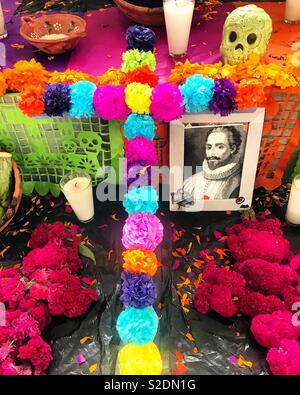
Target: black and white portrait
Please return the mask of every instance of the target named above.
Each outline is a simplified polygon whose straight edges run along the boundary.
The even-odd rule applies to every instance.
[[[239,194],[243,162],[248,125],[238,124],[236,125],[229,125],[195,126],[185,128],[184,145],[184,163],[185,169],[183,189],[187,194],[192,195],[194,200],[205,199],[224,199],[237,198]],[[194,174],[189,175],[190,168]]]
[[[208,118],[215,121],[220,118],[211,114],[204,116],[208,121],[203,123],[204,115],[184,115],[181,120],[171,123],[170,138],[171,143],[170,154],[171,173],[173,167],[175,174],[171,174],[170,178],[171,201],[170,206],[171,210],[186,210],[190,211],[211,210],[230,210],[246,208],[251,202],[253,191],[264,117],[264,109],[259,109],[249,114],[234,114],[228,117],[223,117],[222,122],[209,122]]]

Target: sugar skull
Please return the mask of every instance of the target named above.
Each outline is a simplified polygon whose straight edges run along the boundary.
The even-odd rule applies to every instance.
[[[261,8],[251,4],[236,9],[228,15],[223,28],[223,32],[222,43],[220,49],[224,62],[231,65],[237,64],[247,59],[251,53],[255,53],[261,56],[265,54],[272,31],[272,21],[269,15]]]

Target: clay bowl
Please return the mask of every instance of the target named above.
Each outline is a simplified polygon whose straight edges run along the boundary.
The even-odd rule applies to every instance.
[[[154,8],[144,7],[139,6],[129,3],[124,0],[113,0],[122,13],[135,22],[142,25],[151,26],[162,26],[165,24],[163,7]]]
[[[69,50],[72,50],[86,34],[86,24],[85,20],[75,15],[61,13],[63,14],[56,14],[46,15],[36,18],[32,16],[25,16],[21,17],[21,23],[20,34],[25,40],[38,49],[48,54],[61,54]],[[50,34],[65,34],[67,37],[48,40],[40,37]]]
[[[5,217],[0,222],[0,232],[1,232],[7,227],[14,217],[19,207],[22,197],[22,187],[20,173],[15,161],[12,161],[13,177],[12,181],[14,185],[14,190],[12,200],[10,205],[7,209]]]

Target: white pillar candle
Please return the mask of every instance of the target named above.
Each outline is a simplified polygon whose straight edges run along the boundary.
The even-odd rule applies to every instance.
[[[300,0],[286,0],[285,15],[285,22],[288,23],[300,23]]]
[[[292,185],[289,200],[286,214],[286,218],[287,222],[293,225],[300,225],[300,175],[297,175],[294,179]]]
[[[0,39],[5,38],[7,35],[5,24],[5,23],[2,7],[1,0],[0,2]]]
[[[63,177],[60,183],[61,189],[72,208],[78,219],[82,222],[89,222],[93,219],[94,215],[94,206],[92,186],[91,177],[87,174],[83,172],[72,172]]]
[[[164,10],[164,14],[166,26],[168,43],[169,53],[172,56],[185,56],[187,51],[192,20],[193,13],[194,7],[194,0],[164,0],[163,4]]]

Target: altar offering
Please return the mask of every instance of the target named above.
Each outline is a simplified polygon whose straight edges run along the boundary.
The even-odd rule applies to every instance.
[[[4,17],[1,3],[0,1],[0,39],[2,39],[6,37],[7,37],[7,32],[6,30]]]
[[[0,220],[2,216],[1,214],[4,214],[4,208],[7,208],[9,204],[11,197],[11,184],[12,162],[12,156],[10,153],[4,152],[0,152]]]
[[[86,173],[82,171],[74,171],[64,176],[61,180],[60,185],[61,189],[72,208],[77,217],[79,221],[87,223],[91,221],[94,217],[94,206],[92,186],[91,177]]]
[[[295,24],[296,23],[300,23],[300,1],[298,0],[286,0],[285,15],[284,19],[285,23]]]
[[[39,50],[48,54],[55,55],[64,53],[67,51],[74,49],[81,39],[86,36],[86,21],[77,15],[65,13],[61,13],[59,14],[46,14],[39,17],[27,15],[21,17],[21,22],[20,35],[30,44]]]
[[[63,39],[69,37],[65,34],[46,34],[40,37],[43,40],[52,40]]]
[[[222,36],[222,41],[220,49],[221,54],[225,63],[232,65],[238,64],[248,58],[250,54],[254,53],[262,57],[265,55],[272,31],[272,19],[265,11],[265,10],[253,4],[250,4],[245,6],[239,7],[230,13],[227,17],[224,24]]]
[[[194,8],[194,0],[164,0],[163,4],[164,8],[164,12],[167,34],[169,54],[174,57],[181,57],[185,56],[187,51],[192,20]]]
[[[286,214],[286,218],[287,222],[293,225],[300,225],[300,174],[294,178],[291,189],[288,205]]]

